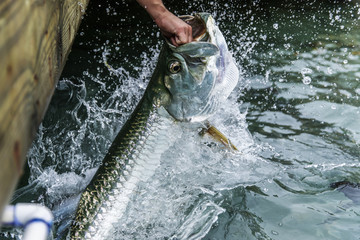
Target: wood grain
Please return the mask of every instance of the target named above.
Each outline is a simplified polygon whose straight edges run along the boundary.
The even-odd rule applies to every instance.
[[[0,5],[0,136],[0,213],[9,200],[18,180],[22,173],[27,151],[31,144],[36,131],[44,115],[64,65],[89,0],[28,0],[24,1],[16,0],[1,0]]]

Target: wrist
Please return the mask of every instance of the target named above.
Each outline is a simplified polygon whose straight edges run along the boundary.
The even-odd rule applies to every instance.
[[[155,22],[160,19],[162,15],[163,15],[168,11],[165,7],[161,1],[158,1],[158,2],[147,4],[143,6],[148,13]]]

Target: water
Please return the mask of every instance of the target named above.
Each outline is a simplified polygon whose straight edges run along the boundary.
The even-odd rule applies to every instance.
[[[360,223],[359,188],[354,187],[344,193],[329,187],[332,183],[341,181],[360,182],[359,144],[360,140],[359,108],[360,82],[360,5],[354,1],[332,2],[331,1],[290,2],[246,1],[239,2],[197,1],[166,4],[176,14],[187,14],[197,11],[206,11],[213,14],[225,36],[241,70],[241,82],[221,110],[221,114],[212,117],[211,122],[227,135],[240,151],[234,154],[202,137],[185,123],[178,130],[176,143],[162,156],[162,163],[151,182],[141,184],[127,211],[127,217],[114,230],[114,239],[347,239],[360,239]],[[28,201],[39,202],[48,206],[57,214],[56,233],[61,231],[76,203],[76,197],[84,188],[104,156],[113,139],[141,97],[154,68],[161,43],[156,27],[135,2],[118,3],[99,1],[92,1],[85,19],[77,37],[75,44],[37,137],[28,155],[28,170],[20,184],[16,201]],[[16,239],[22,234],[17,231],[3,234],[1,239]],[[110,72],[104,63],[104,58],[114,67]]]

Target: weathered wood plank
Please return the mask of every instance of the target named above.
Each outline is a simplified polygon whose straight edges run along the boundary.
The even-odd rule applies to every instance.
[[[27,150],[30,146],[36,131],[43,117],[52,95],[56,84],[63,68],[82,17],[89,0],[29,0],[25,1],[3,0],[0,5],[0,138],[0,215],[4,206],[8,201],[22,172]]]

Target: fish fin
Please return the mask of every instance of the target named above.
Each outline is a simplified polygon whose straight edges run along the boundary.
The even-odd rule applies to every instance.
[[[235,145],[231,143],[230,139],[228,138],[215,127],[208,122],[205,123],[206,127],[205,129],[204,127],[200,134],[204,135],[207,134],[211,136],[212,138],[218,142],[222,143],[223,145],[229,149],[234,151],[238,151],[238,150]]]
[[[346,181],[341,181],[333,183],[330,184],[330,187],[336,189],[341,192],[355,204],[359,205],[360,203],[360,183],[352,182],[348,181],[344,180]]]

